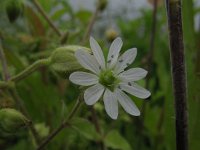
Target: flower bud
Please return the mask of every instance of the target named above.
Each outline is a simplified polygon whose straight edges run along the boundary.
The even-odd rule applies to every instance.
[[[106,0],[99,0],[99,7],[100,11],[102,11],[106,8],[108,1]]]
[[[110,29],[107,29],[105,35],[106,35],[106,39],[110,42],[112,42],[118,35],[118,33],[116,32],[117,31],[112,28],[108,28]]]
[[[91,50],[85,47],[72,45],[68,45],[70,46],[66,46],[58,48],[51,54],[50,59],[50,67],[52,67],[54,71],[59,72],[57,73],[68,74],[76,70],[82,69],[82,67],[78,62],[74,55],[75,51],[79,49],[82,49],[88,52],[91,52]]]
[[[30,121],[20,112],[14,109],[10,108],[4,108],[0,110],[0,132],[3,132],[1,133],[0,134],[6,134],[4,133],[10,134],[14,134],[20,129],[30,123]]]
[[[7,0],[6,5],[6,10],[9,20],[11,23],[13,22],[22,14],[23,10],[23,4],[22,0]]]
[[[49,134],[50,130],[48,126],[47,126],[43,123],[38,123],[34,125],[37,132],[41,138],[47,137]]]

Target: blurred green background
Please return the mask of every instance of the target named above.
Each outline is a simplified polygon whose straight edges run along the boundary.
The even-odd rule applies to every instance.
[[[174,104],[172,88],[168,34],[167,19],[165,4],[164,0],[157,0],[157,7],[154,0],[126,0],[122,1],[118,0],[102,0],[98,1],[92,0],[37,0],[38,3],[61,34],[55,32],[38,10],[35,4],[36,0],[0,0],[0,33],[1,43],[4,50],[11,76],[15,75],[34,62],[39,59],[48,57],[55,49],[64,45],[81,45],[89,47],[88,37],[86,34],[88,26],[91,22],[91,19],[95,18],[91,28],[91,34],[101,45],[106,54],[110,44],[114,38],[118,36],[122,37],[124,43],[122,52],[133,47],[138,47],[138,55],[131,67],[139,67],[146,68],[149,72],[148,77],[141,81],[140,85],[149,89],[152,93],[150,98],[146,100],[142,100],[132,97],[132,98],[142,112],[140,117],[134,117],[127,114],[120,107],[120,114],[116,121],[110,119],[105,112],[102,101],[97,103],[94,107],[99,125],[103,136],[99,138],[98,132],[95,126],[92,109],[84,103],[73,120],[72,126],[65,129],[59,134],[48,144],[46,149],[51,150],[96,150],[101,149],[100,142],[101,138],[108,150],[175,150],[175,123]],[[64,120],[75,103],[79,93],[79,88],[68,81],[68,72],[57,73],[52,68],[46,67],[42,67],[25,79],[17,83],[16,87],[19,95],[23,101],[41,138],[44,138],[52,131]],[[182,0],[183,6],[182,12],[183,18],[184,41],[186,58],[188,95],[189,133],[189,142],[190,150],[196,150],[200,149],[200,61],[200,42],[200,28],[199,24],[200,0],[192,1]],[[23,128],[10,136],[0,136],[0,149],[17,150],[31,150],[36,148],[36,144],[27,128]],[[13,97],[0,89],[0,108],[15,107]],[[0,67],[0,79],[3,79],[2,74],[2,67]],[[94,14],[95,10],[97,13],[96,17]]]

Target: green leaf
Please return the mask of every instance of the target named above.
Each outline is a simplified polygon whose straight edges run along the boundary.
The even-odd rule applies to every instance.
[[[107,147],[110,147],[114,149],[129,150],[131,150],[131,146],[130,145],[125,138],[121,136],[119,132],[115,130],[113,130],[109,132],[106,136],[104,140],[105,143]]]
[[[85,24],[87,24],[92,14],[90,11],[82,10],[78,11],[76,14],[76,18],[78,19]]]
[[[79,118],[75,118],[71,121],[73,122],[71,123],[73,128],[76,130],[86,138],[90,140],[98,141],[100,138],[100,134],[99,136],[95,129],[93,124],[87,120],[85,119]]]

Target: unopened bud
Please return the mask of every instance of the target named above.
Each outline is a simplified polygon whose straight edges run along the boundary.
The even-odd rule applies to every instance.
[[[107,29],[105,35],[106,35],[106,39],[110,42],[112,42],[118,35],[117,31],[112,28],[108,28],[110,29]]]
[[[99,7],[100,11],[102,11],[106,8],[108,1],[106,0],[99,0]]]
[[[21,0],[7,0],[6,3],[6,10],[9,20],[11,23],[13,22],[22,14],[23,10],[23,1]]]
[[[43,123],[38,123],[34,125],[37,132],[41,138],[43,138],[49,135],[49,131],[50,131],[49,127],[47,126]]]
[[[17,132],[18,130],[27,125],[30,124],[30,121],[20,112],[14,109],[10,108],[5,108],[0,110],[0,131],[5,133],[13,134]],[[1,134],[3,134],[2,132]]]
[[[91,52],[91,50],[85,47],[72,45],[68,45],[70,46],[66,46],[58,48],[51,54],[50,59],[50,65],[53,69],[55,71],[59,73],[68,74],[76,70],[82,69],[82,66],[80,65],[75,57],[75,51],[80,49],[84,50],[88,52]]]

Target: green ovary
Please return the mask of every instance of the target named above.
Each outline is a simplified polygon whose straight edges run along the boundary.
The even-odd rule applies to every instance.
[[[114,91],[114,89],[119,82],[120,81],[116,78],[111,70],[106,70],[108,71],[103,71],[100,75],[99,79],[99,83],[100,83],[104,86],[112,91]]]

